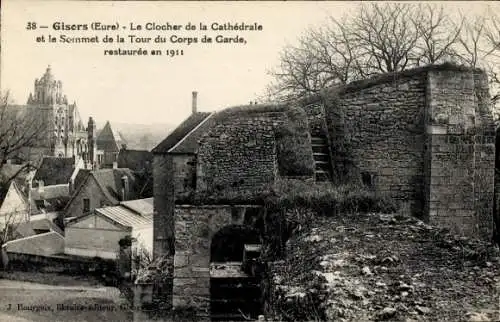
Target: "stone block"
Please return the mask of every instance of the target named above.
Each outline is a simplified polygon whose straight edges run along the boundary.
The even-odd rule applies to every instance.
[[[205,253],[207,254],[194,254],[191,258],[190,262],[192,266],[200,267],[204,267],[209,268],[210,262],[210,252]]]
[[[428,125],[426,131],[426,133],[434,135],[443,135],[448,133],[447,128],[446,126],[440,125]]]
[[[178,267],[174,268],[174,277],[177,278],[177,277],[184,278],[188,278],[193,277],[193,273],[191,269],[191,266],[186,266],[182,267]]]
[[[189,265],[190,263],[189,259],[190,257],[190,253],[188,252],[180,251],[176,251],[176,253],[174,256],[174,267],[177,268],[185,267]]]

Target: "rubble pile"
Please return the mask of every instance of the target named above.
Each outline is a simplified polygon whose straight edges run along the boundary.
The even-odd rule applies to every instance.
[[[309,228],[298,232],[287,242],[286,259],[275,272],[272,283],[273,310],[271,318],[287,320],[378,321],[500,321],[499,302],[500,270],[500,257],[498,248],[487,242],[453,235],[445,230],[428,225],[417,219],[396,214],[346,214],[341,216],[315,218]]]

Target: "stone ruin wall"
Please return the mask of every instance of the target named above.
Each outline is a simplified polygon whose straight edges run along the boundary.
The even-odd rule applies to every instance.
[[[326,113],[332,141],[332,155],[336,155],[339,148],[343,149],[341,156],[343,160],[334,159],[334,163],[345,163],[352,169],[343,169],[351,172],[350,176],[360,180],[362,176],[371,179],[373,187],[382,192],[390,194],[404,203],[404,207],[414,214],[419,215],[422,208],[424,173],[423,151],[424,139],[424,113],[426,101],[425,92],[425,75],[420,74],[396,79],[357,90],[340,94],[338,99],[334,106],[328,106]]]
[[[273,129],[278,123],[283,122],[284,113],[278,112],[272,113],[261,113],[249,115],[237,115],[225,119],[218,123],[202,138],[198,152],[197,173],[197,183],[196,192],[212,194],[225,193],[244,196],[261,189],[265,186],[274,182],[277,175],[276,143]]]
[[[331,102],[326,102],[325,107],[333,155],[342,155],[343,160],[334,159],[334,163],[347,163],[357,179],[371,177],[374,190],[388,193],[402,202],[403,210],[429,220],[433,224],[449,228],[459,234],[480,236],[490,238],[492,229],[493,194],[494,182],[494,126],[488,106],[489,102],[488,82],[485,74],[477,71],[450,69],[423,69],[410,73],[402,73],[393,77],[356,88],[352,86],[342,92]],[[343,151],[336,153],[340,146]]]
[[[428,207],[428,218],[431,223],[448,227],[461,234],[480,236],[490,239],[493,226],[492,216],[494,187],[495,135],[493,120],[489,108],[490,98],[486,74],[473,71],[459,73],[452,71],[433,71],[428,74],[427,91],[428,95],[427,126],[427,154],[428,170],[426,200]]]

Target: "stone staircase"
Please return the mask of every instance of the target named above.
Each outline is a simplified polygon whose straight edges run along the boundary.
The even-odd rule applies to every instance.
[[[327,138],[325,135],[317,134],[313,134],[311,137],[311,141],[315,166],[315,177],[316,181],[331,181],[332,176],[331,161]]]

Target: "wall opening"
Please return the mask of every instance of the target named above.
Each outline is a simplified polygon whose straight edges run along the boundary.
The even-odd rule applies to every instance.
[[[252,269],[243,269],[255,258],[255,254],[248,251],[257,249],[261,242],[260,236],[257,230],[248,226],[233,225],[223,228],[214,235],[211,242],[210,271],[210,305],[211,319],[215,321],[236,321],[255,320],[262,311],[260,277],[253,273]]]
[[[375,184],[375,174],[370,172],[362,172],[361,174],[362,184],[367,187],[369,188],[373,188]]]
[[[260,244],[260,239],[258,231],[250,227],[236,225],[232,225],[221,229],[213,236],[211,244],[211,253],[210,262],[241,262],[243,258],[244,244]]]

